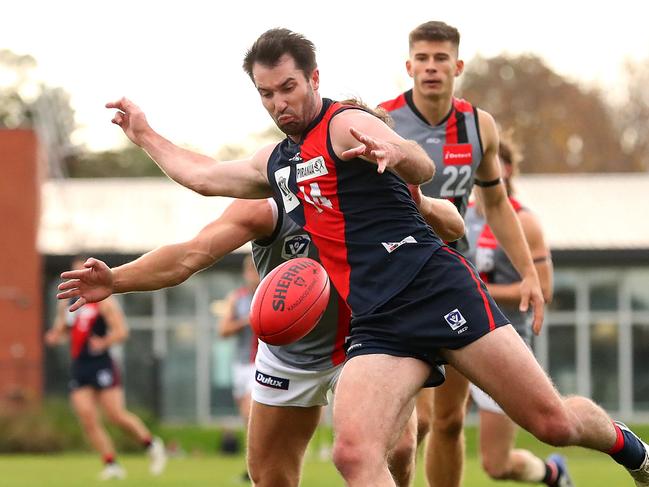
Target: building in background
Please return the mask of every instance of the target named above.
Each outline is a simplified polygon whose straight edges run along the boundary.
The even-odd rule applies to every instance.
[[[649,225],[645,219],[649,174],[604,174],[600,175],[520,176],[517,181],[519,199],[538,213],[552,249],[555,268],[555,294],[542,335],[534,342],[539,359],[564,394],[577,393],[591,397],[619,418],[636,421],[649,421],[649,278]],[[239,285],[242,252],[227,258],[177,287],[152,293],[133,293],[120,297],[131,329],[131,337],[122,350],[125,384],[130,403],[148,407],[159,413],[163,419],[206,422],[236,413],[230,397],[229,359],[232,352],[230,341],[219,339],[216,332],[219,304],[229,291]],[[67,180],[45,182],[42,188],[43,211],[40,226],[39,249],[45,257],[45,273],[43,326],[51,321],[59,272],[67,268],[70,256],[80,252],[102,258],[112,265],[123,263],[157,246],[187,239],[220,214],[230,201],[225,198],[204,198],[165,179]],[[67,374],[67,350],[60,350],[46,355],[45,384],[47,394],[64,393]]]

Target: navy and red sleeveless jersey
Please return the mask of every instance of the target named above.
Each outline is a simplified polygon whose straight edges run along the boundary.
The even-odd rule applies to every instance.
[[[476,172],[482,160],[483,150],[479,126],[478,109],[465,100],[453,97],[450,111],[438,125],[431,125],[419,111],[414,103],[412,90],[408,90],[392,100],[381,103],[380,107],[388,111],[394,122],[394,130],[405,139],[414,140],[425,150],[436,166],[436,173],[434,179],[420,186],[423,194],[430,197],[448,199],[454,203],[460,214],[464,216],[468,203]],[[466,239],[464,238],[452,244],[462,251],[467,251]]]
[[[441,246],[441,242],[422,218],[404,181],[390,170],[378,175],[376,165],[361,159],[342,161],[334,153],[329,132],[330,120],[343,110],[359,108],[324,99],[322,110],[305,131],[299,144],[287,138],[276,146],[268,160],[268,178],[277,198],[281,198],[286,213],[309,233],[320,252],[321,261],[339,293],[347,302],[355,316],[366,314],[377,308],[409,284],[433,252]]]
[[[71,343],[71,356],[73,360],[79,360],[91,358],[106,358],[110,355],[107,350],[99,354],[95,354],[90,351],[88,341],[91,336],[105,336],[107,332],[107,325],[99,310],[99,303],[87,303],[83,307],[76,311],[69,314],[69,320]]]

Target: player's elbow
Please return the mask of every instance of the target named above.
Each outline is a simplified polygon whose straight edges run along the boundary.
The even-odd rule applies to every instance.
[[[441,239],[447,242],[452,242],[457,240],[461,238],[465,235],[465,227],[463,219],[458,219],[460,220],[451,222],[444,228],[443,235],[439,235]]]

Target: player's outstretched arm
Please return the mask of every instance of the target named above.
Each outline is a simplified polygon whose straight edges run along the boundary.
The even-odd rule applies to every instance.
[[[445,199],[427,197],[423,195],[419,187],[415,185],[408,185],[414,200],[418,207],[420,212],[426,221],[440,238],[446,242],[451,242],[460,239],[465,233],[465,228],[464,221],[457,209],[451,202]]]
[[[70,308],[73,312],[87,302],[99,302],[112,294],[141,291],[150,291],[174,286],[183,282],[195,273],[212,265],[224,256],[240,247],[249,241],[272,234],[276,218],[267,200],[236,200],[228,206],[221,217],[206,226],[191,240],[158,248],[129,263],[111,269],[101,260],[90,258],[84,265],[84,269],[63,272],[60,276],[66,280],[58,286],[59,292],[56,297],[60,299],[79,298]]]
[[[522,279],[520,285],[521,298],[519,307],[521,311],[526,311],[532,305],[534,314],[533,325],[533,330],[539,330],[542,325],[544,313],[544,303],[543,294],[537,271],[534,265],[529,248],[525,239],[521,225],[507,196],[503,183],[485,187],[476,187],[484,206],[486,219],[493,232]],[[487,182],[496,180],[501,177],[500,164],[498,158],[499,139],[495,122],[491,116],[485,112],[479,111],[481,134],[484,146],[484,153],[481,163],[476,172],[477,179]]]
[[[66,310],[66,303],[61,301],[57,303],[56,314],[54,322],[51,328],[47,332],[44,337],[46,345],[51,346],[55,346],[61,343],[67,335],[67,329],[65,316]]]
[[[333,118],[330,127],[332,142],[335,153],[343,160],[349,160],[359,157],[377,164],[379,173],[383,173],[387,169],[392,170],[409,184],[421,184],[432,179],[435,171],[435,165],[426,153],[416,142],[402,138],[382,121],[369,113],[359,110],[347,110]]]
[[[179,147],[163,137],[151,128],[143,111],[134,103],[125,97],[113,102],[106,103],[106,108],[117,109],[111,122],[121,127],[127,137],[134,143],[146,151],[151,158],[170,178],[184,186],[203,195],[226,196],[241,198],[264,198],[271,195],[266,176],[266,162],[275,144],[266,147],[249,159],[238,161],[219,162],[207,156]]]

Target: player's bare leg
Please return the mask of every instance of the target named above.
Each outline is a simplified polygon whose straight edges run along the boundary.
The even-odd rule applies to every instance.
[[[304,456],[308,444],[318,426],[322,407],[283,407],[269,406],[253,401],[248,429],[248,446],[247,459],[249,473],[254,486],[259,487],[298,487]]]
[[[480,411],[480,449],[483,468],[489,477],[495,480],[513,480],[527,482],[542,482],[546,473],[546,466],[544,461],[533,454],[529,451],[520,449],[514,449],[514,445],[517,427],[510,418],[503,414],[489,411]]]
[[[139,417],[127,410],[125,406],[124,393],[122,387],[112,387],[98,392],[99,401],[109,421],[133,436],[142,443],[148,442],[152,440],[152,434],[140,419]]]
[[[417,445],[418,423],[418,419],[417,410],[415,409],[407,423],[397,443],[391,451],[388,459],[389,469],[398,487],[406,487],[410,486],[415,474],[415,462]]]
[[[388,467],[387,456],[397,442],[414,409],[415,397],[430,373],[430,366],[419,360],[412,358],[376,354],[355,356],[346,362],[337,386],[334,404],[334,463],[349,486],[375,487],[396,486]]]
[[[416,403],[417,425],[417,444],[418,446],[422,444],[431,430],[432,426],[434,393],[436,388],[424,388],[417,394]]]
[[[457,487],[461,485],[463,475],[465,443],[464,438],[464,419],[469,390],[469,381],[451,366],[446,366],[446,381],[434,390],[433,396],[432,419],[432,427],[426,450],[426,476],[431,487]]]
[[[83,430],[94,449],[100,453],[104,459],[109,458],[114,458],[115,454],[115,450],[112,441],[101,423],[98,410],[98,401],[95,390],[90,387],[83,387],[75,390],[71,393],[71,403],[76,414],[79,420]]]
[[[601,451],[610,451],[616,442],[617,434],[610,418],[601,408],[588,399],[581,397],[562,398],[558,393],[524,342],[511,326],[503,326],[459,350],[446,350],[445,354],[451,364],[494,399],[511,419],[544,442],[556,446],[580,446]]]

